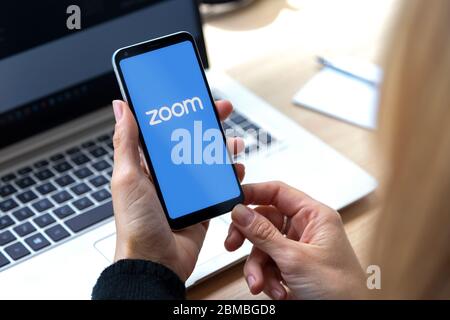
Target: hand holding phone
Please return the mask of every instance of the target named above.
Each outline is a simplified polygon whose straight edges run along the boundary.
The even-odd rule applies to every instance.
[[[127,104],[121,101],[114,101],[114,109],[117,120],[114,139],[114,170],[112,178],[112,194],[117,231],[115,261],[126,259],[133,259],[148,260],[162,264],[171,269],[184,281],[189,277],[193,270],[205,236],[208,224],[204,223],[195,224],[180,231],[172,232],[166,219],[154,185],[148,176],[149,172],[140,160],[138,126]],[[216,105],[220,119],[224,120],[232,111],[232,105],[226,101],[218,101]],[[240,164],[235,164],[239,181],[244,178],[244,167]],[[230,144],[236,144],[241,147],[236,149],[236,153],[243,148],[243,144],[236,143],[236,139],[230,139]]]
[[[114,54],[113,63],[123,96],[128,102],[137,122],[144,155],[154,182],[155,188],[170,226],[174,229],[181,229],[230,211],[237,204],[243,201],[243,194],[236,173],[226,146],[226,142],[195,44],[193,37],[186,32],[182,32],[165,37],[120,49]]]

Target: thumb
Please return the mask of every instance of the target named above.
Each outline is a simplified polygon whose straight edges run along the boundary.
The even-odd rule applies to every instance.
[[[232,210],[232,219],[235,226],[242,234],[245,237],[255,246],[269,255],[276,261],[285,251],[289,240],[285,238],[275,226],[266,218],[254,210],[240,204]]]
[[[116,121],[115,130],[113,139],[114,147],[114,169],[116,169],[120,172],[129,172],[127,170],[140,169],[139,139],[138,128],[134,117],[126,102],[119,100],[115,100],[113,103],[113,108]]]

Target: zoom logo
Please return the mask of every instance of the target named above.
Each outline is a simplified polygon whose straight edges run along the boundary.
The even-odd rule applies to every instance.
[[[174,103],[171,107],[167,106],[163,106],[159,109],[155,109],[145,112],[146,115],[150,116],[149,124],[152,126],[157,125],[163,122],[169,121],[173,116],[177,117],[181,117],[190,113],[191,112],[196,112],[199,110],[203,110],[204,108],[202,101],[199,97],[194,97],[189,99],[183,100],[182,102],[178,102]]]

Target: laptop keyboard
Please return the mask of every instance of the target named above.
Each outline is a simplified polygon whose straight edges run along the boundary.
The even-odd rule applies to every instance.
[[[0,180],[0,268],[8,266],[45,250],[76,235],[113,215],[109,183],[112,173],[113,157],[113,148],[111,134],[103,134],[94,139],[90,140],[29,164],[13,172],[3,175]]]
[[[112,132],[86,141],[26,165],[15,171],[4,174],[0,179],[0,270],[4,269],[51,248],[80,234],[84,231],[112,217],[113,213],[109,183],[112,175],[113,157]],[[274,137],[267,133],[235,110],[222,125],[228,136],[242,136],[247,144],[243,155],[247,156],[259,149],[262,144],[269,146],[276,141]],[[265,140],[260,142],[256,136],[249,137],[245,132],[250,129],[265,133]]]
[[[236,158],[239,159],[244,157],[248,157],[252,155],[258,151],[272,147],[270,146],[276,142],[276,140],[274,136],[256,124],[252,122],[246,117],[237,111],[233,111],[229,118],[222,123],[222,126],[226,135],[229,136],[237,136],[243,138],[245,145],[245,149],[243,153]]]

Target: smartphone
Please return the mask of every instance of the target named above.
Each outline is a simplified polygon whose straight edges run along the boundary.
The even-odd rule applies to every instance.
[[[243,201],[243,193],[228,151],[226,145],[226,141],[194,39],[188,32],[180,32],[120,49],[113,54],[113,66],[123,97],[128,103],[138,124],[142,148],[161,203],[171,228],[177,230],[231,211],[234,206]]]

